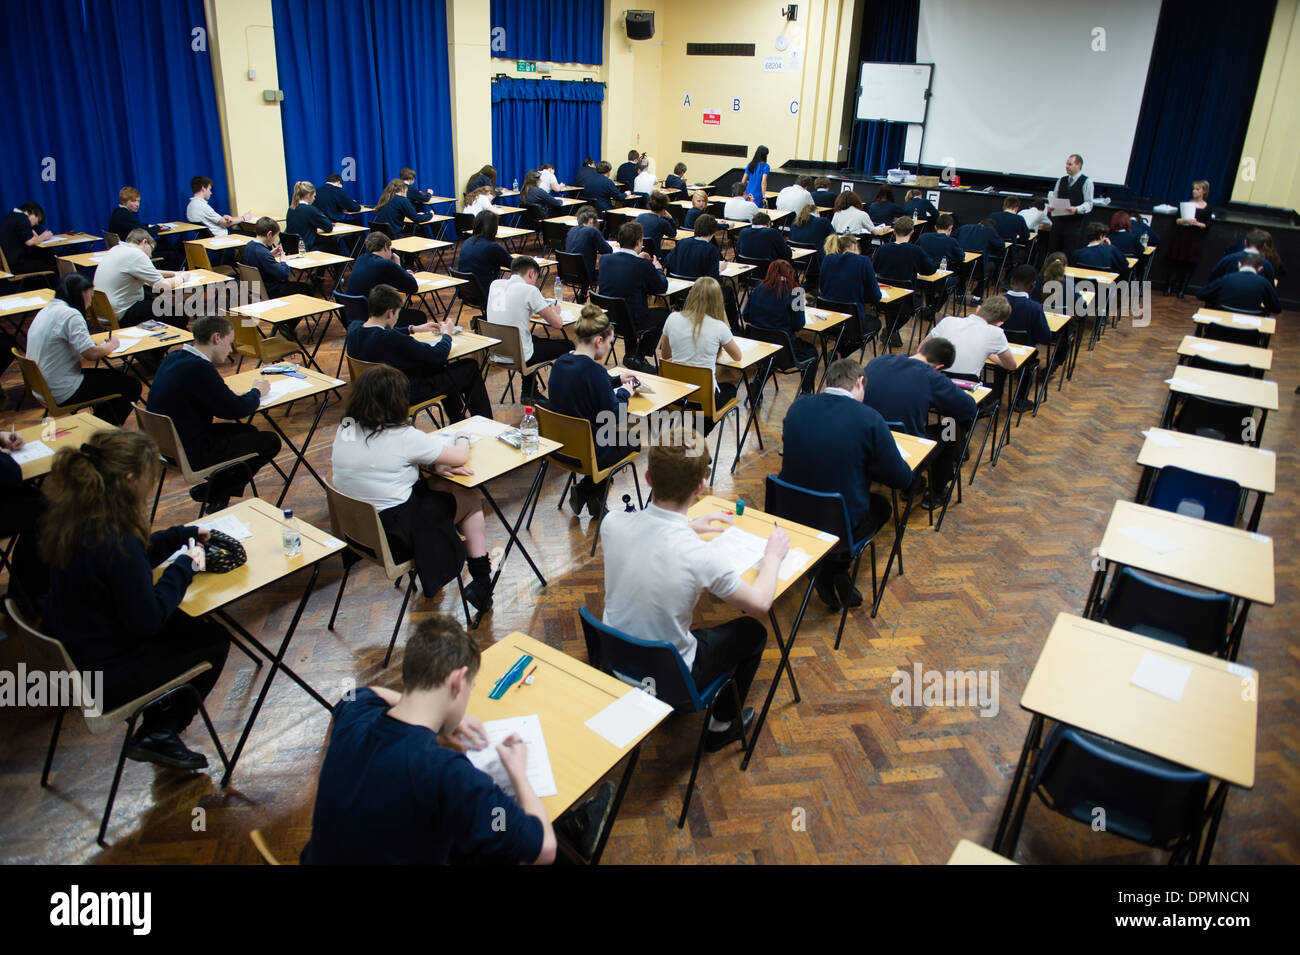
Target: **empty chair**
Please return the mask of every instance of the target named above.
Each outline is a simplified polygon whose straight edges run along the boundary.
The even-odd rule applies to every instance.
[[[1231,600],[1227,594],[1189,590],[1151,577],[1127,567],[1119,569],[1101,610],[1101,619],[1115,627],[1210,655],[1223,656],[1227,648],[1230,624]]]
[[[1230,480],[1204,475],[1173,466],[1167,466],[1159,470],[1148,504],[1152,507],[1233,527],[1241,502],[1241,488],[1237,483]]]
[[[1181,432],[1239,444],[1255,443],[1247,440],[1247,434],[1254,435],[1254,429],[1251,409],[1241,405],[1198,396],[1183,396],[1183,403],[1174,421],[1173,429]]]
[[[1199,355],[1192,357],[1188,363],[1189,367],[1198,368],[1216,372],[1260,379],[1264,377],[1265,369],[1252,367],[1247,364],[1240,364],[1218,361]]]
[[[557,264],[557,272],[562,282],[575,290],[575,301],[584,300],[595,282],[594,277],[589,274],[585,260],[581,254],[556,250],[554,254]]]
[[[214,267],[210,261],[207,250],[204,246],[195,241],[184,241],[184,247],[185,257],[188,268],[198,270],[205,270],[233,277],[235,276],[235,270],[229,266]]]
[[[850,321],[846,322],[841,344],[842,348],[855,348],[864,357],[867,344],[871,345],[873,357],[877,353],[876,340],[883,323],[876,317],[866,317],[865,307],[852,302],[841,302],[818,296],[815,305],[820,309],[859,317],[857,323]]]
[[[477,325],[486,308],[486,293],[474,273],[455,269],[448,269],[449,274],[454,278],[462,280],[462,284],[454,286],[454,292],[458,302],[457,317],[458,322],[463,308],[467,306],[481,313],[472,319],[473,330],[478,331]]]

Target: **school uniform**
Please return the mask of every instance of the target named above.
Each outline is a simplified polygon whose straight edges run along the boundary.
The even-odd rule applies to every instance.
[[[141,396],[141,381],[113,368],[82,368],[82,353],[95,346],[84,315],[57,297],[36,314],[27,333],[26,354],[40,369],[55,401],[61,405],[117,394],[120,398],[94,406],[94,414],[115,425],[123,425],[131,413],[132,404]]]
[[[983,254],[983,277],[976,289],[976,295],[982,295],[985,283],[994,276],[1000,265],[1005,248],[1004,241],[996,230],[977,223],[970,223],[957,229],[954,236],[964,251]]]
[[[648,195],[656,190],[657,182],[656,177],[647,170],[637,174],[632,185],[632,191],[639,194]]]
[[[923,249],[912,241],[887,243],[877,250],[873,266],[878,277],[889,280],[914,281],[918,275],[929,275],[937,270],[937,263],[926,254]]]
[[[24,480],[20,464],[13,459],[11,453],[0,450],[0,535],[13,541],[10,558],[11,578],[10,591],[24,609],[36,612],[48,589],[48,569],[43,563],[38,552],[38,530],[45,512],[45,497],[38,488]]]
[[[1108,234],[1109,244],[1124,255],[1137,257],[1142,253],[1138,235],[1131,231],[1125,230],[1123,231],[1113,231]]]
[[[854,206],[850,206],[833,214],[832,223],[834,230],[838,233],[850,233],[859,234],[865,232],[872,232],[877,228],[877,224],[866,210]]]
[[[539,172],[539,181],[540,187],[549,193],[557,191],[560,184],[553,170],[551,169],[541,169]]]
[[[643,227],[643,250],[656,257],[661,255],[661,242],[674,240],[677,230],[675,221],[670,218],[664,218],[654,212],[645,212],[638,215],[635,221]]]
[[[1155,232],[1144,220],[1134,217],[1131,222],[1130,228],[1132,232],[1138,239],[1139,245],[1142,235],[1147,236],[1147,243],[1148,247],[1156,247],[1159,241],[1159,237]]]
[[[155,225],[149,225],[143,222],[137,213],[132,211],[124,205],[120,205],[111,213],[107,231],[115,234],[124,242],[129,234],[136,229],[145,229],[157,241],[159,237],[159,228]]]
[[[709,210],[701,210],[691,206],[686,211],[683,223],[683,228],[692,229],[696,220],[700,215],[704,214]]]
[[[584,187],[591,177],[597,175],[596,169],[594,165],[583,165],[578,170],[572,180],[572,184],[577,186]]]
[[[749,258],[761,259],[769,261],[780,260],[791,261],[791,251],[785,239],[778,230],[770,226],[752,226],[741,231],[736,238],[736,253]]]
[[[494,193],[499,195],[500,191],[492,180],[487,175],[481,174],[477,174],[469,180],[465,192],[467,195],[473,192],[477,189],[485,187],[490,187]]]
[[[36,234],[26,213],[15,208],[0,221],[0,246],[3,250],[10,272],[16,275],[42,271],[55,271],[55,257],[52,251],[35,246],[27,246],[26,243]]]
[[[500,277],[502,268],[508,268],[513,260],[510,253],[502,246],[494,240],[472,236],[462,244],[458,257],[457,270],[472,273],[477,279],[485,297],[493,281]]]
[[[264,298],[279,298],[294,294],[313,295],[314,291],[311,285],[303,282],[290,281],[292,269],[282,261],[276,259],[270,248],[256,239],[251,239],[244,248],[241,257],[242,264],[256,267],[260,274],[263,286]]]
[[[607,211],[615,207],[615,203],[620,203],[623,198],[622,189],[605,175],[597,174],[589,178],[584,185],[583,198],[598,206],[602,211]]]
[[[551,411],[589,421],[594,437],[608,421],[613,427],[620,418],[620,405],[625,405],[631,396],[618,376],[610,375],[606,369],[586,355],[573,350],[558,357],[552,365],[548,381],[548,395]],[[617,443],[595,442],[596,464],[601,469],[611,466],[635,449],[620,432]],[[579,499],[590,499],[601,488],[585,475],[576,486]]]
[[[789,241],[801,245],[814,246],[817,250],[816,254],[819,259],[822,254],[826,238],[834,233],[834,228],[830,220],[813,214],[805,225],[791,224],[789,231]]]
[[[310,251],[316,248],[318,232],[328,233],[332,231],[333,223],[324,213],[312,204],[300,202],[297,206],[291,207],[287,213],[284,231],[299,236],[303,251]]]
[[[1017,213],[1006,210],[999,210],[988,216],[995,223],[995,228],[1004,241],[1028,243],[1030,236],[1028,226],[1024,218]]]
[[[942,319],[932,330],[931,337],[947,339],[954,347],[956,354],[949,370],[956,374],[972,376],[981,374],[987,359],[991,356],[1001,354],[1009,349],[1005,334],[999,326],[989,324],[979,314],[961,315],[950,315]]]
[[[636,163],[632,161],[628,161],[621,164],[617,169],[613,180],[625,191],[630,191],[638,173]]]
[[[834,191],[827,189],[815,189],[812,194],[816,206],[825,208],[833,206],[835,200],[837,195]]]
[[[417,208],[429,202],[433,195],[432,191],[425,191],[418,189],[413,183],[407,186],[406,197],[411,204]]]
[[[485,317],[490,322],[518,329],[523,360],[527,364],[540,363],[553,360],[574,348],[572,341],[562,334],[556,337],[533,334],[532,317],[546,309],[548,305],[539,288],[518,275],[512,275],[508,278],[494,280],[487,296]],[[526,399],[537,394],[535,373],[524,376],[522,397]]]
[[[733,221],[751,221],[760,209],[748,196],[734,196],[727,199],[724,205],[724,218]]]
[[[375,211],[371,224],[387,224],[398,238],[405,233],[407,226],[406,219],[421,223],[427,222],[432,218],[432,213],[427,211],[417,211],[414,205],[403,196],[399,195],[393,197],[383,206]]]
[[[877,201],[870,204],[867,211],[873,222],[892,226],[894,220],[905,214],[903,209],[892,201]]]
[[[354,213],[360,211],[360,203],[350,197],[346,191],[340,186],[327,182],[318,187],[316,198],[313,205],[332,221],[337,222],[344,221],[347,217],[346,213]]]
[[[461,420],[469,414],[492,418],[492,411],[477,362],[471,358],[447,361],[453,339],[444,333],[434,344],[421,342],[399,331],[357,321],[349,325],[344,344],[348,354],[363,361],[388,364],[403,372],[410,382],[410,404],[417,404],[441,394],[446,396],[444,403],[448,417],[452,420]]]
[[[793,184],[780,190],[775,201],[775,209],[779,211],[787,211],[793,213],[797,216],[798,212],[806,205],[813,205],[814,201],[811,193],[797,184]]]
[[[808,362],[802,376],[801,393],[810,393],[815,388],[818,352],[816,346],[798,337],[797,332],[804,327],[806,320],[804,309],[795,307],[795,295],[793,290],[785,296],[779,296],[760,283],[752,289],[745,305],[744,316],[747,325],[784,332],[788,335],[790,348],[795,362],[801,364]]]
[[[104,253],[93,276],[94,289],[105,293],[120,327],[133,326],[152,318],[152,298],[145,292],[163,280],[163,276],[143,249],[123,242]],[[174,319],[174,324],[185,327],[184,316]]]
[[[567,253],[582,255],[586,267],[588,276],[592,284],[596,284],[598,275],[597,256],[611,253],[613,249],[597,228],[589,225],[571,228],[566,236],[565,249]]]
[[[1117,249],[1103,242],[1093,245],[1089,245],[1075,250],[1071,256],[1071,262],[1075,266],[1121,273],[1127,270],[1127,263],[1123,254]]]
[[[355,260],[346,283],[345,294],[366,297],[377,286],[383,284],[410,295],[418,292],[418,283],[414,276],[404,269],[396,262],[386,259],[375,253],[364,253]],[[396,327],[403,328],[424,323],[428,317],[418,309],[402,307]]]
[[[550,192],[543,188],[538,187],[531,190],[524,200],[524,204],[536,207],[542,218],[548,218],[556,212],[564,208],[564,204],[559,198],[552,196]]]
[[[222,223],[223,217],[215,211],[208,201],[195,194],[188,203],[186,211],[186,218],[188,222],[206,227],[211,237],[218,237],[228,235],[229,229]]]
[[[1208,281],[1212,281],[1226,275],[1233,274],[1238,270],[1240,262],[1247,253],[1244,249],[1228,253],[1221,258],[1211,271],[1208,277]],[[1276,274],[1272,264],[1261,256],[1261,275],[1271,282],[1275,280]]]
[[[919,248],[937,265],[946,260],[948,269],[956,271],[964,261],[964,248],[949,234],[934,232],[927,232],[915,240],[915,245]]]
[[[601,263],[598,294],[624,299],[635,329],[643,340],[635,351],[640,357],[652,353],[667,314],[663,308],[650,309],[646,296],[667,292],[668,281],[664,273],[651,262],[627,250],[620,250],[606,257]],[[655,335],[643,334],[654,331]]]
[[[910,216],[916,221],[931,221],[937,217],[939,213],[936,207],[926,197],[916,197],[906,202],[903,208],[906,215]]]
[[[868,323],[867,316],[867,306],[879,304],[882,297],[871,260],[863,255],[850,252],[824,255],[821,262],[819,283],[821,297],[837,302],[856,304],[862,332],[867,333],[880,328],[881,324],[877,318]],[[851,329],[841,344],[841,355],[855,350],[861,336]]]
[[[674,174],[669,174],[664,181],[664,189],[668,192],[686,192],[689,186],[683,178]]]
[[[1240,311],[1274,313],[1282,310],[1275,286],[1268,279],[1252,270],[1239,270],[1210,282],[1199,291],[1198,297],[1210,304],[1229,311]]]
[[[720,278],[721,253],[716,243],[708,239],[693,236],[677,242],[663,262],[669,273],[691,279],[696,279],[707,276],[716,280]]]
[[[1039,346],[1045,346],[1051,344],[1052,336],[1042,305],[1030,298],[1027,292],[1007,291],[1006,296],[1011,307],[1011,313],[1002,326],[1004,332],[1022,332],[1028,334],[1032,343]]]

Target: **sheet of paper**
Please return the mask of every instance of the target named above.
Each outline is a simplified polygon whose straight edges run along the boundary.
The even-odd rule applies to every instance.
[[[799,548],[788,550],[778,570],[778,577],[784,581],[792,579],[801,573],[811,559],[811,555]]]
[[[1169,553],[1179,549],[1179,545],[1175,542],[1170,540],[1147,528],[1136,524],[1120,529],[1120,533],[1158,554]]]
[[[1162,447],[1171,448],[1184,447],[1179,441],[1167,432],[1152,429],[1141,431],[1142,435],[1156,445]]]
[[[489,774],[504,791],[515,798],[515,792],[495,747],[513,733],[517,733],[527,747],[527,760],[526,775],[536,795],[542,798],[554,795],[558,793],[538,714],[484,722],[484,727],[489,739],[489,745],[481,750],[472,750],[465,753],[476,768]],[[509,692],[528,692],[528,687],[517,691],[513,686]]]
[[[1179,218],[1189,220],[1196,220],[1197,207],[1195,201],[1183,201],[1179,203]]]
[[[1165,379],[1165,383],[1175,386],[1182,390],[1193,391],[1204,391],[1203,386],[1196,382],[1189,379],[1177,378]]]
[[[237,540],[243,541],[253,535],[250,527],[233,514],[225,514],[200,521],[197,526],[204,529],[220,531]]]
[[[817,534],[818,539],[824,541],[832,543],[836,542],[838,540],[837,536],[824,531],[822,531]]]
[[[121,337],[119,334],[119,344],[108,355],[113,356],[123,353],[139,344],[141,340],[139,337]]]
[[[1262,328],[1263,322],[1262,317],[1240,315],[1234,314],[1233,319],[1235,323],[1255,328]]]
[[[461,432],[472,435],[487,436],[495,436],[508,429],[510,425],[506,423],[484,418],[480,416],[474,416],[456,424],[452,432]]]
[[[1180,702],[1189,679],[1193,671],[1193,667],[1153,653],[1144,653],[1130,678],[1131,684],[1155,693],[1174,702]]]
[[[1221,346],[1205,339],[1193,338],[1187,342],[1188,347],[1201,352],[1212,352],[1220,350]]]
[[[1068,214],[1070,203],[1068,197],[1057,197],[1049,200],[1049,211],[1052,213],[1064,213]]]
[[[26,443],[22,449],[10,452],[12,459],[20,465],[43,458],[53,456],[54,450],[41,441],[35,440]]]
[[[211,247],[224,249],[233,247],[246,245],[249,240],[238,237],[225,237],[210,243]]]
[[[269,392],[261,398],[260,406],[264,407],[293,393],[310,388],[312,383],[308,380],[276,375],[272,378]]]
[[[283,302],[272,299],[250,303],[242,306],[241,311],[253,314],[259,314],[283,305]]]
[[[672,707],[639,689],[633,688],[586,721],[584,725],[619,749],[623,749],[669,714]]]
[[[149,329],[138,327],[130,327],[126,328],[122,328],[113,333],[116,338],[123,339],[130,339],[139,340],[155,333]]]
[[[0,308],[6,309],[43,307],[46,303],[42,297],[20,296],[16,295],[0,298]]]
[[[723,559],[738,572],[742,574],[759,563],[762,559],[766,548],[766,539],[735,526],[727,528],[707,545],[723,555]]]

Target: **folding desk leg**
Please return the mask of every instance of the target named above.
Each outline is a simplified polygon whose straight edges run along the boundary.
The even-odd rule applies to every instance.
[[[326,486],[323,480],[306,459],[306,454],[313,436],[318,427],[324,411],[329,404],[330,396],[326,391],[315,418],[303,441],[302,449],[300,451],[266,411],[261,412],[271,426],[289,446],[295,455],[295,463],[286,477],[284,486],[276,504],[277,508],[281,507],[299,467],[303,465],[322,487]]]
[[[1263,491],[1256,491],[1256,503],[1251,516],[1247,529],[1252,532],[1257,532],[1261,518],[1265,495]]]
[[[1031,756],[1039,747],[1044,719],[1041,714],[1034,714],[1020,756],[1017,767],[993,843],[993,850],[1009,859],[1013,858],[1029,795],[1027,772],[1030,768]]]
[[[1161,415],[1159,427],[1163,429],[1169,429],[1174,418],[1175,392],[1171,389],[1167,396],[1165,404]]]
[[[884,594],[895,556],[899,557],[899,574],[902,575],[901,542],[905,531],[912,507],[912,499],[909,495],[902,518],[896,525],[895,540],[881,578],[880,587],[872,606],[871,617],[875,619]],[[897,507],[895,503],[895,517],[897,522]]]
[[[611,806],[607,822],[596,846],[589,864],[593,866],[598,865],[619,812],[620,808],[639,758],[641,744],[637,744],[626,758],[627,762],[622,775]]]
[[[808,583],[787,642],[781,643],[775,615],[770,613],[770,619],[773,624],[781,651],[782,658],[771,683],[761,711],[752,729],[748,748],[741,762],[741,771],[746,770],[754,752],[777,688],[783,667],[790,676],[795,702],[800,701],[789,661],[789,654],[792,650],[795,639],[813,590],[814,582],[814,575],[811,569],[808,573]]]
[[[1212,812],[1205,842],[1198,865],[1208,865],[1227,798],[1228,785],[1225,781],[1220,781],[1211,800]]]
[[[1143,504],[1149,492],[1153,477],[1154,469],[1148,466],[1144,466],[1142,472],[1134,499],[1134,503],[1139,504]]]
[[[511,548],[516,544],[543,587],[547,586],[546,579],[518,538],[518,531],[526,517],[534,495],[538,493],[542,474],[540,466],[523,504],[513,528],[484,485],[479,489],[508,532],[509,538],[507,545],[492,581],[493,590],[499,578]]]
[[[1101,567],[1095,571],[1093,581],[1084,608],[1083,615],[1085,619],[1096,619],[1094,614],[1099,613],[1101,596],[1104,591],[1104,583],[1109,569],[1103,558]]]
[[[1243,635],[1246,619],[1251,602],[1243,599],[1235,621],[1229,639],[1227,650],[1227,657],[1230,662],[1235,662]]]
[[[950,480],[948,490],[945,496],[940,514],[934,526],[934,532],[939,532],[953,495],[960,483],[961,467],[968,452],[973,436],[977,419],[971,421],[970,426],[966,429],[967,433],[956,460],[952,478]]]

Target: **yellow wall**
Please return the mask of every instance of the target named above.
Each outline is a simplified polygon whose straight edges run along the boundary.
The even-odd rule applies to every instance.
[[[1300,87],[1300,0],[1278,0],[1274,21],[1263,65],[1232,196],[1233,200],[1300,209],[1300,152],[1296,149],[1300,140],[1300,111],[1296,107],[1295,96]],[[1254,181],[1246,179],[1253,173]]]
[[[264,103],[262,91],[279,88],[270,0],[207,0],[209,47],[212,57],[217,100],[224,143],[231,209],[217,209],[221,212],[283,215],[287,208],[285,155],[279,103]],[[246,71],[254,69],[257,78],[249,81]]]
[[[491,101],[491,77],[494,72],[490,51],[491,36],[490,5],[482,0],[446,0],[447,11],[453,151],[455,178],[458,194],[473,173],[492,160]]]

